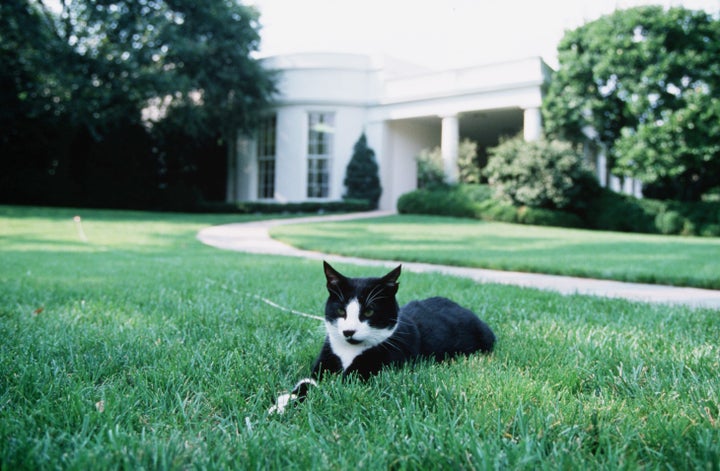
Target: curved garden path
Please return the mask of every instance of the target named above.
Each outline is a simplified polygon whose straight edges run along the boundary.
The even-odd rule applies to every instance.
[[[422,263],[402,262],[404,271],[421,273],[438,273],[469,278],[480,283],[498,283],[553,291],[563,294],[580,294],[614,298],[621,298],[634,301],[702,307],[720,310],[720,291],[715,290],[634,283],[551,275],[438,265]],[[280,219],[222,225],[205,228],[198,233],[197,237],[202,243],[221,249],[238,251],[257,254],[267,254],[289,256],[361,265],[380,266],[388,268],[396,266],[399,261],[384,261],[325,254],[317,252],[298,249],[273,239],[269,236],[269,229],[280,225],[349,220],[386,216],[395,213],[380,211],[372,212]]]

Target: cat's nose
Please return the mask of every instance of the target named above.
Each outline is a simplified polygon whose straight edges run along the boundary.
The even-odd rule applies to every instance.
[[[347,338],[351,338],[356,332],[356,330],[344,330],[342,331],[343,335]]]

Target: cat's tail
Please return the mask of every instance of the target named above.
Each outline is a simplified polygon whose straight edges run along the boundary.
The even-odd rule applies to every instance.
[[[310,388],[317,386],[317,382],[310,378],[304,378],[298,382],[290,393],[280,395],[277,399],[275,404],[268,410],[268,415],[276,414],[280,415],[284,413],[287,408],[292,404],[296,404],[301,402],[305,399]]]

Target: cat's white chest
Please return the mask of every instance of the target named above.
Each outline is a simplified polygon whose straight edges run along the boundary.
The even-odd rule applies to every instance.
[[[342,364],[343,370],[347,369],[357,357],[370,347],[365,345],[353,345],[349,343],[343,338],[338,335],[334,332],[335,328],[328,326],[328,336],[333,353],[338,356]]]

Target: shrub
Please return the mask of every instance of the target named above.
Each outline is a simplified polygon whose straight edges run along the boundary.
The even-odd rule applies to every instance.
[[[602,189],[595,198],[591,200],[580,214],[580,216],[590,228],[602,230],[629,232],[652,233],[657,232],[655,224],[655,216],[662,209],[650,203],[643,204],[641,200],[630,196],[617,193],[607,189]]]
[[[517,207],[493,199],[489,199],[477,205],[477,217],[482,220],[515,223],[519,222],[518,217]]]
[[[430,188],[447,184],[441,148],[436,146],[435,148],[422,150],[416,158],[417,166],[417,188]],[[458,152],[458,175],[459,183],[464,184],[480,184],[482,175],[477,150],[477,143],[471,140],[466,138],[459,143]]]
[[[551,210],[540,208],[534,208],[523,206],[517,209],[518,217],[518,222],[525,224],[546,226],[569,227],[575,228],[585,226],[584,222],[574,214],[557,210]]]
[[[397,208],[400,213],[413,214],[419,214],[440,215],[458,217],[475,217],[477,212],[476,204],[479,198],[488,197],[487,187],[483,190],[461,185],[453,186],[438,186],[416,190],[402,195],[397,202]]]
[[[477,204],[477,217],[484,220],[501,222],[548,226],[569,227],[584,227],[583,221],[577,216],[568,212],[523,206],[518,207],[507,203],[500,202],[494,199],[489,199]]]
[[[678,211],[670,211],[658,213],[655,219],[655,225],[659,232],[666,235],[675,234],[680,234],[682,231],[686,221]]]
[[[477,143],[471,140],[466,138],[459,143],[458,154],[458,177],[460,183],[469,184],[477,184],[481,183],[481,179],[482,173],[477,150]]]
[[[575,215],[561,211],[532,208],[526,206],[518,207],[492,199],[492,190],[486,185],[457,185],[418,190],[402,195],[398,201],[398,209],[399,213],[440,215],[458,217],[466,217],[501,222],[559,226],[566,227],[579,227],[583,225],[582,221]]]
[[[582,212],[575,213],[524,206],[514,206],[507,202],[498,201],[492,198],[492,190],[486,185],[458,185],[419,190],[402,195],[398,203],[398,210],[402,213],[442,215],[458,217],[468,217],[490,221],[566,227],[583,227],[601,230],[631,232],[697,235],[712,237],[720,237],[720,202],[680,202],[639,199],[602,188]]]
[[[215,202],[203,204],[196,209],[200,212],[215,213],[229,213],[252,214],[258,213],[265,214],[300,213],[353,212],[366,211],[372,209],[367,200],[345,200],[341,201],[283,203],[259,202],[219,203]]]
[[[367,200],[373,209],[377,208],[382,191],[378,174],[378,167],[373,150],[367,146],[367,140],[364,132],[355,144],[353,154],[349,163],[346,169],[346,176],[344,182],[347,189],[344,199]]]
[[[708,224],[703,227],[700,231],[700,235],[702,236],[709,237],[720,237],[720,224]]]
[[[417,166],[417,186],[419,189],[439,187],[445,184],[445,176],[441,152],[441,148],[437,147],[432,149],[423,149],[416,158]]]
[[[491,156],[485,169],[490,185],[494,188],[496,198],[517,206],[527,206],[535,208],[576,210],[584,207],[589,199],[597,193],[598,185],[594,177],[581,158],[571,145],[557,141],[541,141],[525,142],[520,136],[503,142],[498,146],[489,150]]]

